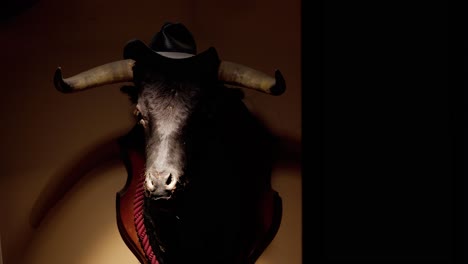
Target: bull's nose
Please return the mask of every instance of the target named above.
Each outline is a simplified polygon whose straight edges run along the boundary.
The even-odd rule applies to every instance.
[[[155,198],[169,198],[172,192],[175,187],[175,181],[171,173],[163,171],[163,172],[148,173],[145,180],[145,187],[147,194]]]

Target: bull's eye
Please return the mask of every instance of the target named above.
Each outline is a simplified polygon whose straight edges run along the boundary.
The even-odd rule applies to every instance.
[[[138,123],[144,127],[147,127],[147,121],[146,121],[142,118],[140,119],[139,119]]]
[[[141,113],[137,107],[133,112],[135,116],[138,123],[139,124],[145,127],[147,126],[147,122]]]
[[[142,114],[140,110],[140,106],[137,104],[133,112],[134,115],[138,124],[143,126],[143,127],[147,128],[148,124],[148,118],[147,118]]]

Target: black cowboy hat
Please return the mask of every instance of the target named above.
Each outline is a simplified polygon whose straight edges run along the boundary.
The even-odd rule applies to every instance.
[[[189,72],[208,71],[215,79],[220,61],[216,50],[212,47],[197,55],[196,43],[191,32],[181,23],[176,23],[166,22],[161,28],[153,37],[150,43],[147,45],[140,40],[134,39],[128,42],[124,48],[124,59],[132,59],[137,62],[154,63],[162,65],[161,70],[172,72]],[[211,64],[214,67],[206,67]]]
[[[151,49],[157,52],[171,52],[192,54],[195,55],[197,51],[195,41],[191,33],[183,24],[179,23],[174,23],[166,22],[161,28],[161,30],[155,34],[150,43],[149,46]]]

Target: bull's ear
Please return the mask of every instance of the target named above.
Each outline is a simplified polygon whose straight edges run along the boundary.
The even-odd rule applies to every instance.
[[[133,104],[135,104],[137,103],[138,93],[137,88],[135,86],[125,85],[120,88],[121,92],[122,92],[128,95],[130,100]]]

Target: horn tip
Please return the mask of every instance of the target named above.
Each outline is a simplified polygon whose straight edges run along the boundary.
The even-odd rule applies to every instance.
[[[58,67],[55,72],[54,77],[54,85],[57,90],[63,93],[69,93],[73,91],[72,87],[66,83],[63,79],[61,68],[62,67]]]
[[[277,96],[282,94],[285,92],[286,88],[286,84],[283,76],[279,70],[276,70],[275,73],[275,85],[269,89],[270,93],[271,94]]]

